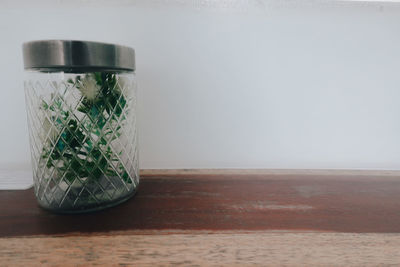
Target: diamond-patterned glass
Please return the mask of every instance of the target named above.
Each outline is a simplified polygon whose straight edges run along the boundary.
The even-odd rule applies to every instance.
[[[115,205],[127,199],[134,194],[139,183],[136,120],[135,112],[136,102],[136,87],[133,73],[122,73],[100,72],[73,74],[61,72],[46,73],[42,72],[28,72],[25,81],[25,89],[34,184],[34,191],[40,205],[47,209],[63,212],[80,212],[100,209]]]

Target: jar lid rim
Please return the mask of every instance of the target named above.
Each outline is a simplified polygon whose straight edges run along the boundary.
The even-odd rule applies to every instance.
[[[92,69],[107,69],[135,71],[135,52],[133,48],[126,46],[115,44],[89,41],[73,40],[38,40],[34,41],[26,42],[23,45],[24,69],[40,69],[44,68],[49,69]]]

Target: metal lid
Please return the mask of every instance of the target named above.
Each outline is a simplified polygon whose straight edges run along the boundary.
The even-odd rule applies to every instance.
[[[24,69],[54,70],[66,70],[73,71],[106,69],[107,70],[122,70],[135,71],[135,50],[129,47],[119,45],[88,41],[66,40],[41,40],[28,42],[23,44],[23,49]]]

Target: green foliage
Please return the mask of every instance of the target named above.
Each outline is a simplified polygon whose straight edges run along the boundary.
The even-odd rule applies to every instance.
[[[121,122],[126,119],[122,112],[126,105],[126,100],[117,82],[116,75],[112,73],[100,72],[94,73],[86,74],[85,77],[77,76],[75,80],[69,79],[68,82],[76,88],[81,91],[82,95],[80,103],[77,110],[85,116],[83,120],[78,121],[77,117],[63,108],[64,96],[59,94],[52,97],[53,101],[50,103],[43,102],[41,108],[51,114],[50,119],[50,124],[55,125],[57,130],[55,140],[48,138],[49,146],[45,145],[41,157],[41,161],[45,163],[47,168],[54,168],[64,174],[64,179],[71,184],[77,177],[98,180],[102,175],[113,176],[120,175],[125,182],[131,183],[129,175],[121,163],[116,166],[111,162],[119,162],[118,156],[111,150],[110,143],[121,135]],[[90,93],[84,91],[95,88],[99,89],[96,93],[95,97],[87,97]],[[49,147],[52,149],[45,149]]]

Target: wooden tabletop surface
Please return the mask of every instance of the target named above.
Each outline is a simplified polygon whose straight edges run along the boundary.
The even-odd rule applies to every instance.
[[[143,174],[138,194],[130,200],[116,207],[95,213],[76,215],[58,215],[43,210],[37,206],[32,189],[19,191],[0,191],[0,265],[25,266],[30,264],[67,265],[148,265],[217,266],[278,265],[291,266],[308,265],[353,266],[400,265],[400,175],[361,174],[273,173],[192,173],[165,173]]]

